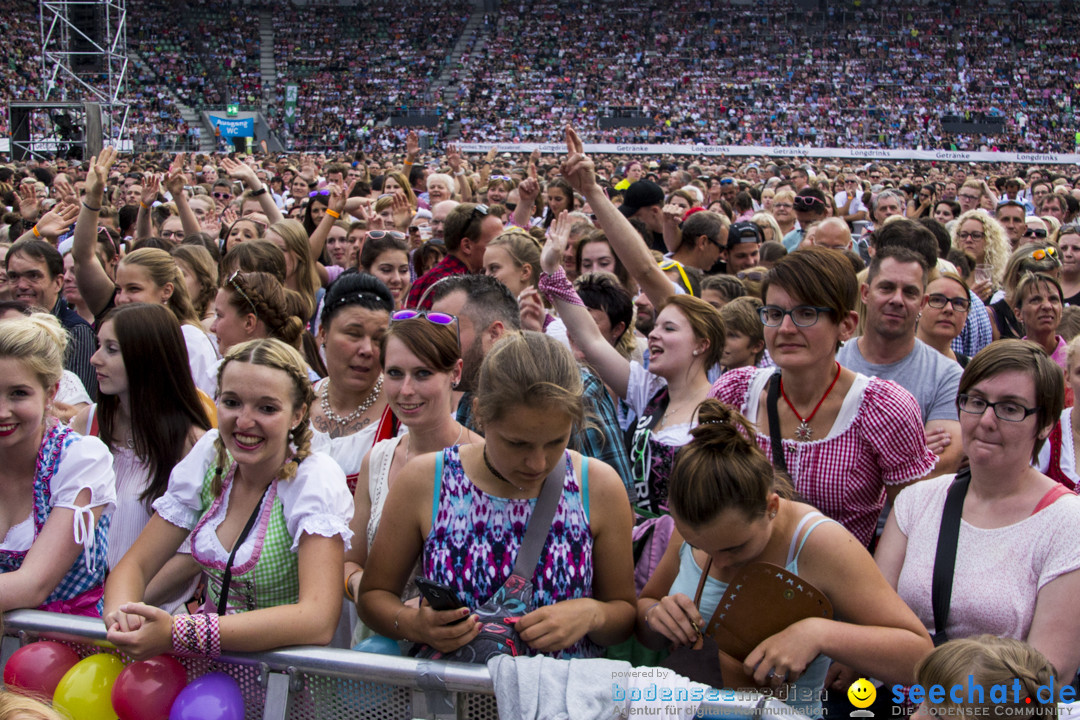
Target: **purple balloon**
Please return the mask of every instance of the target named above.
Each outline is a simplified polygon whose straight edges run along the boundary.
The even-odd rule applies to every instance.
[[[196,679],[180,692],[170,710],[169,720],[244,720],[245,714],[244,700],[239,686],[235,679],[222,673],[212,673]]]

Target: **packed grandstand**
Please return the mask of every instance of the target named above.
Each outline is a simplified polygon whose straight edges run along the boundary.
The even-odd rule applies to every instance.
[[[131,108],[127,129],[137,147],[155,148],[198,131],[182,121],[181,105],[196,110],[233,104],[263,112],[272,128],[292,150],[398,147],[406,132],[391,115],[435,115],[426,132],[465,141],[555,141],[566,122],[581,128],[585,142],[703,143],[778,146],[992,149],[1029,152],[1073,152],[1077,145],[1074,99],[1080,86],[1080,60],[1074,41],[1080,22],[1068,3],[1020,2],[983,5],[940,2],[872,4],[858,1],[812,5],[786,0],[756,4],[651,0],[634,7],[612,0],[572,3],[563,0],[477,5],[461,0],[329,4],[170,2],[152,1],[128,14],[127,41],[133,63],[125,94]],[[7,51],[0,101],[33,101],[42,95],[38,4],[26,0],[4,0],[1,23]],[[1004,132],[991,134],[946,132],[941,121],[946,116],[991,118]],[[285,87],[298,85],[296,121],[286,123],[283,113]],[[599,118],[628,113],[639,121],[628,127],[602,127]],[[0,134],[6,134],[7,118],[0,118]]]

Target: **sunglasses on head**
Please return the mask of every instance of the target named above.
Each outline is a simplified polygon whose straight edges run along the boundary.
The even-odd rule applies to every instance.
[[[258,320],[258,315],[255,304],[247,294],[241,285],[243,281],[241,271],[237,270],[232,273],[226,280],[226,284],[230,285],[250,306],[254,315]]]
[[[460,347],[460,329],[457,317],[451,314],[429,311],[410,309],[402,309],[391,314],[390,321],[391,323],[420,318],[425,319],[431,323],[442,326],[448,326],[453,325],[458,335],[458,342]]]
[[[511,177],[504,175],[493,175],[488,179],[492,180],[513,181]]]
[[[477,204],[473,209],[471,213],[470,219],[474,218],[478,216],[485,217],[489,214],[489,209],[488,205],[484,204]]]
[[[331,190],[327,189],[323,189],[310,192],[308,196],[309,198],[313,198],[319,196],[329,196]]]
[[[1029,256],[1032,259],[1039,261],[1049,258],[1053,260],[1057,260],[1057,250],[1053,247],[1047,247],[1045,248],[1039,248],[1032,251]],[[1045,236],[1045,231],[1041,231]]]
[[[677,270],[685,290],[690,296],[694,296],[693,288],[683,266],[680,262],[673,260],[667,260],[660,263],[659,267],[661,271]]]
[[[825,203],[818,198],[811,196],[796,196],[793,202],[793,206],[796,211],[813,211],[816,206],[824,207]]]
[[[378,240],[388,237],[400,240],[405,240],[407,239],[405,234],[398,231],[376,230],[372,230],[367,232],[367,239]]]
[[[735,180],[731,178],[725,178],[720,180],[720,184],[721,186],[732,185],[735,183]]]

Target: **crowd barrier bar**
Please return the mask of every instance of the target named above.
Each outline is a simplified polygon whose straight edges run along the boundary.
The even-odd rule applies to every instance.
[[[354,720],[359,717],[392,720],[416,718],[498,720],[492,680],[486,666],[425,660],[310,646],[256,653],[229,653],[213,660],[197,658],[176,658],[196,676],[208,672],[224,672],[236,678],[244,695],[247,720]],[[47,639],[70,644],[82,657],[102,651],[115,652],[126,662],[131,660],[106,641],[106,630],[100,619],[29,610],[18,610],[4,614],[5,634],[0,645],[0,672],[14,652],[31,641]],[[748,718],[759,720],[806,720],[773,698],[755,696],[736,703],[702,703],[698,713],[735,719]]]

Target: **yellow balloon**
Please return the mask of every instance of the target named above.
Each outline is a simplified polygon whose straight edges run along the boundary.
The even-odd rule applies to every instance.
[[[124,663],[114,655],[100,653],[85,658],[70,669],[63,677],[58,685],[53,698],[53,704],[56,709],[66,712],[68,716],[82,720],[119,720],[113,709],[111,698],[112,688],[117,678],[124,667]]]

